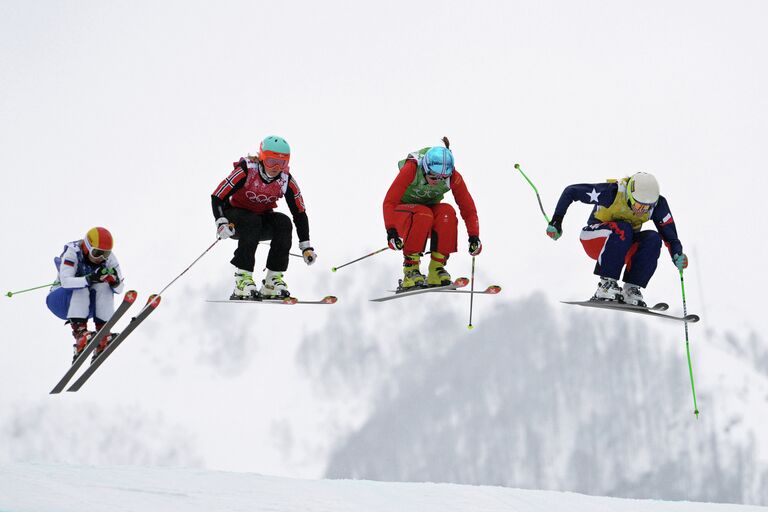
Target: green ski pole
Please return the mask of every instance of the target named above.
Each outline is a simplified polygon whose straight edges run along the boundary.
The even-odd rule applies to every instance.
[[[55,282],[27,289],[16,291],[7,291],[6,296],[10,298],[11,297],[18,294],[23,293],[30,291],[36,290],[42,288],[58,285],[59,283],[60,282],[56,281]]]
[[[536,195],[540,209],[546,220],[547,220],[548,225],[551,221],[547,215],[544,210],[537,188],[523,171],[518,163],[514,164],[514,168],[520,172],[521,174],[530,185],[533,189]]]
[[[694,409],[694,413],[697,419],[699,414],[695,390],[694,378],[692,370],[691,358],[689,345],[688,322],[685,322],[685,336],[687,356],[691,386],[693,397]],[[683,308],[683,312],[684,316],[687,316],[687,308],[686,303],[684,279],[682,270],[679,269],[682,294]]]

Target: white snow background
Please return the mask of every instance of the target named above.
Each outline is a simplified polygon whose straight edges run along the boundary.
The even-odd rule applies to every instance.
[[[0,466],[0,510],[12,510],[16,512],[39,512],[53,510],[62,512],[139,511],[153,510],[194,512],[203,511],[345,512],[369,511],[446,512],[470,510],[492,512],[537,512],[554,510],[572,512],[753,512],[765,511],[764,507],[742,505],[619,499],[549,491],[524,490],[485,486],[463,486],[454,484],[400,483],[342,480],[307,480],[189,469],[109,467],[78,467],[31,464],[16,464],[11,466]]]
[[[767,5],[762,2],[431,2],[219,2],[215,3],[8,1],[0,3],[0,181],[5,194],[0,291],[17,290],[54,280],[53,256],[95,224],[111,229],[128,284],[144,299],[182,272],[215,238],[209,195],[239,156],[257,151],[259,140],[271,132],[285,136],[292,146],[291,168],[305,196],[318,263],[310,268],[293,259],[286,278],[294,294],[304,299],[335,293],[340,303],[326,308],[208,305],[204,299],[227,297],[232,286],[231,241],[220,243],[166,293],[161,306],[77,394],[47,395],[72,357],[69,329],[45,309],[43,290],[2,299],[0,306],[0,461],[20,476],[30,462],[68,467],[167,466],[254,473],[291,478],[355,478],[490,485],[638,498],[768,504],[768,347],[760,331],[764,283],[759,266],[767,257],[761,220],[765,176]],[[559,242],[549,241],[532,189],[512,168],[518,161],[536,184],[549,214],[564,186],[650,170],[658,176],[691,263],[685,277],[689,309],[704,320],[690,327],[692,360],[701,417],[694,419],[682,325],[561,305],[590,295],[597,281],[577,239],[589,207],[572,205]],[[328,269],[385,245],[380,203],[407,151],[437,143],[446,134],[478,207],[484,251],[477,259],[477,285],[501,284],[502,295],[475,299],[475,331],[467,331],[468,300],[463,296],[367,302],[393,284],[401,266],[390,251],[331,274]],[[664,254],[646,297],[682,311],[678,273]],[[455,276],[470,273],[463,226],[449,268]]]

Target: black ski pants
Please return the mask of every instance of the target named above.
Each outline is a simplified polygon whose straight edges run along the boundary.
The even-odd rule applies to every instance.
[[[251,211],[239,208],[229,208],[224,213],[227,219],[235,225],[235,238],[239,241],[231,262],[235,266],[240,269],[253,272],[255,264],[255,252],[260,241],[271,241],[266,264],[269,270],[281,272],[287,270],[292,239],[293,226],[289,216],[279,212],[256,213]]]

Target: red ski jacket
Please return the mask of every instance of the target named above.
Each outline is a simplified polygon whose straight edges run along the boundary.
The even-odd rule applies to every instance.
[[[383,204],[383,213],[386,230],[396,226],[395,209],[399,204],[408,187],[414,180],[418,171],[418,166],[415,159],[409,158],[403,166],[387,192]],[[450,189],[458,206],[469,236],[479,236],[479,221],[474,201],[467,188],[465,181],[458,171],[454,169],[450,179]]]

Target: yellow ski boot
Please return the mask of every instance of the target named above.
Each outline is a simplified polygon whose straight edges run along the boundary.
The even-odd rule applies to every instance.
[[[409,290],[425,286],[425,276],[420,271],[420,254],[416,253],[415,254],[405,255],[404,257],[403,270],[404,276],[400,283],[399,287],[401,291]]]
[[[436,252],[432,252],[427,279],[427,286],[444,286],[452,283],[452,279],[450,275],[446,270],[444,266],[447,261],[448,257]]]

